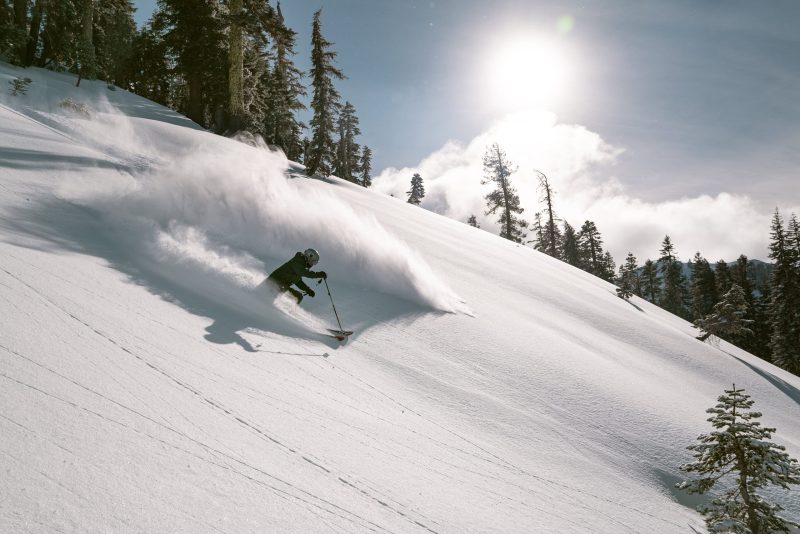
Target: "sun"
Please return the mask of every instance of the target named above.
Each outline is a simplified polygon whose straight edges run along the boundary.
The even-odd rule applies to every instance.
[[[509,109],[523,109],[535,107],[552,107],[562,99],[569,87],[569,64],[565,52],[555,42],[524,36],[505,41],[491,52],[484,73],[491,98],[495,105]]]

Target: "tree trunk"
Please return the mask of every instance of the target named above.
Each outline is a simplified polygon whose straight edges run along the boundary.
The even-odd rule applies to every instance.
[[[27,25],[28,0],[13,0],[14,17],[13,22],[15,30],[13,33],[14,37],[11,47],[11,53],[8,60],[17,65],[24,65],[26,54],[26,40],[25,36],[28,30]]]
[[[188,97],[187,116],[196,123],[202,126],[204,122],[202,100],[202,81],[199,73],[193,73],[188,80],[188,88],[189,90]]]
[[[229,129],[235,131],[242,128],[244,111],[243,100],[243,33],[241,23],[243,0],[230,0],[230,6],[231,22],[229,30],[229,49],[228,53],[229,73],[229,105],[228,109],[229,115]]]
[[[548,224],[550,244],[549,242],[550,254],[553,257],[557,257],[557,248],[554,218],[552,204],[552,192],[546,177],[545,175],[544,180],[548,217]]]
[[[504,215],[506,230],[506,238],[513,241],[512,232],[512,228],[511,213],[509,205],[508,184],[505,175],[505,169],[503,163],[502,155],[499,146],[496,146],[497,157],[498,161],[498,167],[497,171],[501,178],[501,186],[503,191],[504,205]]]
[[[46,7],[46,0],[36,0],[33,9],[26,55],[24,63],[26,67],[34,64],[37,47],[41,28],[42,14]]]
[[[28,0],[14,0],[14,8],[15,24],[17,28],[23,31],[27,29],[26,27],[27,15]]]
[[[79,58],[79,76],[76,85],[78,87],[82,78],[93,79],[96,77],[96,70],[93,39],[93,24],[94,0],[83,0],[82,9],[82,31]]]
[[[738,440],[739,439],[734,432],[733,438],[735,442],[735,448],[734,452],[737,460],[737,466],[739,473],[739,478],[738,482],[740,494],[745,505],[747,514],[747,521],[751,534],[761,534],[761,531],[756,510],[749,494],[749,488],[747,482],[747,478],[749,471],[745,452]],[[735,403],[732,410],[733,419],[731,426],[735,425],[737,416]],[[735,383],[732,390],[736,390]]]

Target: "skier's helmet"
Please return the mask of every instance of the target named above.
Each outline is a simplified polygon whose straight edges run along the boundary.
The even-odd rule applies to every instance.
[[[305,258],[308,265],[312,267],[318,263],[320,258],[319,253],[314,249],[308,248],[310,249],[305,250],[303,254]]]

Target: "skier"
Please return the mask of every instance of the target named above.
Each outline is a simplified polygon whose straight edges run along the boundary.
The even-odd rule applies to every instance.
[[[292,294],[299,304],[302,300],[305,294],[314,297],[316,292],[303,282],[302,277],[321,279],[326,279],[327,275],[325,271],[314,272],[309,269],[319,262],[319,253],[315,250],[310,248],[302,252],[297,252],[294,257],[275,270],[269,275],[267,280],[271,282],[280,292],[288,292]],[[296,285],[301,291],[290,286]]]

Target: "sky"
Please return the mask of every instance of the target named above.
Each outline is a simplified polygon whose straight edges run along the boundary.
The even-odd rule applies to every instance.
[[[479,210],[482,145],[505,139],[507,155],[520,169],[511,179],[520,190],[529,219],[538,210],[534,169],[545,173],[556,188],[558,215],[579,227],[585,219],[594,219],[618,259],[631,249],[639,256],[654,257],[664,233],[670,233],[686,260],[697,250],[732,259],[742,253],[765,259],[771,211],[800,211],[800,60],[800,5],[796,2],[694,2],[465,0],[409,1],[371,0],[290,0],[281,5],[287,24],[298,33],[297,66],[307,70],[312,13],[321,7],[324,36],[334,43],[339,65],[348,78],[337,85],[344,99],[354,104],[361,122],[361,141],[373,148],[376,190],[402,195],[413,172],[424,169],[430,195],[421,205],[460,219],[465,209]],[[137,0],[139,23],[152,13],[153,2]],[[487,230],[496,223],[481,212],[477,214]],[[749,230],[734,236],[731,227]],[[752,217],[746,224],[731,218]]]

